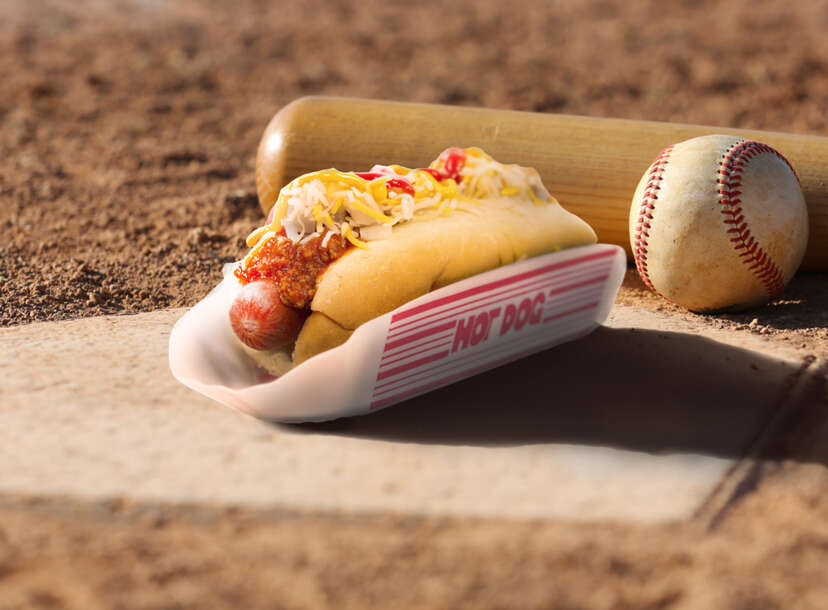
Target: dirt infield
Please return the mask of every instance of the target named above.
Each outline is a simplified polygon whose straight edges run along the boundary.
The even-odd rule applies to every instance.
[[[470,519],[420,519],[378,515],[329,517],[320,515],[254,513],[250,511],[136,506],[121,501],[91,506],[20,499],[0,506],[0,608],[156,609],[177,608],[430,608],[621,609],[710,608],[734,610],[824,608],[828,593],[823,573],[828,537],[828,511],[821,495],[828,484],[824,467],[809,466],[774,473],[762,493],[741,504],[713,532],[691,527],[598,525]],[[784,502],[784,510],[767,511],[768,504]],[[803,521],[811,524],[803,534]]]
[[[219,280],[221,263],[239,258],[248,232],[262,220],[255,193],[255,149],[265,124],[282,105],[301,95],[326,94],[731,126],[828,135],[828,3],[743,0],[670,3],[620,0],[419,2],[314,0],[293,3],[263,2],[36,1],[0,5],[0,326],[193,305]],[[605,608],[818,608],[828,606],[823,567],[828,563],[828,477],[825,465],[785,454],[712,532],[681,526],[659,528],[443,521],[345,520],[342,525],[318,518],[155,508],[154,516],[113,506],[94,510],[59,501],[0,499],[0,608],[437,607],[508,607]],[[779,301],[751,312],[714,316],[688,314],[649,293],[631,270],[618,299],[622,302],[745,333],[757,333],[814,356],[828,356],[828,274],[800,274]]]

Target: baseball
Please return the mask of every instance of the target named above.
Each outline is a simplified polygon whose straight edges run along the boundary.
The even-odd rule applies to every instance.
[[[804,198],[797,176],[788,162],[780,153],[765,144],[728,135],[710,135],[691,139],[669,146],[662,151],[641,178],[632,200],[629,222],[630,242],[638,272],[648,287],[669,300],[692,311],[703,312],[744,309],[761,305],[779,296],[801,263],[807,245],[808,219]]]

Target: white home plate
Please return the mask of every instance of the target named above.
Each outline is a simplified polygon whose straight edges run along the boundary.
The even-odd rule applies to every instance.
[[[0,492],[97,498],[125,497],[143,501],[190,502],[329,511],[389,511],[417,515],[464,515],[585,520],[663,521],[688,518],[703,504],[729,469],[743,455],[780,400],[799,365],[686,333],[603,327],[583,339],[562,345],[369,415],[313,425],[273,425],[224,408],[177,383],[168,370],[167,351],[170,330],[182,309],[144,314],[0,328]],[[616,307],[612,317],[625,312],[623,326],[653,326],[660,318]]]

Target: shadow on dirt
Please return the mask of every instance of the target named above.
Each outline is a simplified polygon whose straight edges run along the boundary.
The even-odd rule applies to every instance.
[[[824,273],[798,273],[780,298],[765,306],[748,312],[721,314],[724,319],[748,325],[754,318],[759,325],[778,330],[797,330],[828,327],[828,276]]]
[[[804,461],[813,461],[804,445],[814,447],[813,432],[821,424],[828,430],[824,369],[803,379],[806,363],[790,363],[688,334],[634,329],[611,329],[603,327],[584,339],[569,343],[366,416],[321,423],[287,426],[295,431],[418,443],[498,446],[563,443],[608,446],[654,453],[685,452],[732,457],[744,456],[773,422],[774,429],[783,430],[786,437],[762,444],[762,458],[802,457]]]

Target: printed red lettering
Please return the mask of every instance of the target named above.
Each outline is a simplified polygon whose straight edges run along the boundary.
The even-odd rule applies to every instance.
[[[514,326],[515,330],[520,330],[527,322],[531,313],[532,302],[528,297],[522,301],[518,307],[516,318]]]
[[[510,330],[514,322],[516,316],[517,310],[513,304],[509,304],[506,308],[504,313],[504,317],[500,332],[501,336]]]
[[[489,333],[493,324],[495,319],[500,316],[501,308],[499,307],[491,310],[488,315],[489,317],[489,323],[486,332],[486,339],[488,339]]]
[[[530,324],[535,324],[541,321],[542,314],[543,310],[543,306],[545,302],[545,297],[543,293],[538,293],[533,300],[532,314],[529,320]]]
[[[494,320],[500,316],[501,310],[499,306],[487,312],[482,312],[459,321],[453,342],[452,352],[476,345],[488,338]]]
[[[471,334],[470,342],[472,346],[476,345],[483,339],[484,339],[488,332],[489,319],[487,313],[483,312],[477,316]]]
[[[467,320],[459,320],[453,343],[452,352],[468,347],[469,342],[475,318],[474,316],[470,316]]]

